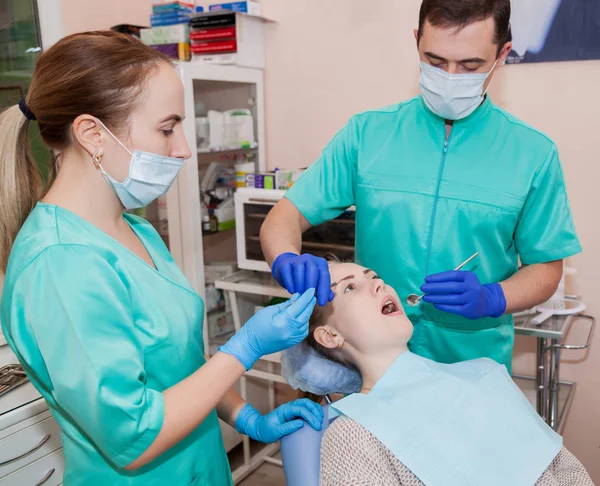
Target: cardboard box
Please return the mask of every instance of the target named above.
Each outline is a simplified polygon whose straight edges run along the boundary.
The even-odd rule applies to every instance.
[[[154,14],[171,12],[192,13],[194,12],[194,6],[192,3],[179,1],[171,1],[166,3],[154,4],[152,8],[152,13]]]
[[[275,174],[246,174],[246,187],[250,188],[263,189],[275,189]]]
[[[179,24],[175,25],[142,29],[140,32],[140,37],[143,43],[149,45],[153,45],[176,44],[189,42],[190,34],[189,25],[185,24]]]
[[[180,0],[152,0],[152,5],[155,6],[159,6],[157,5],[163,6],[175,4],[179,4],[179,5],[191,8],[195,8],[195,0],[184,0],[186,1]]]
[[[186,42],[181,43],[173,44],[169,44],[151,45],[152,48],[174,59],[184,61],[190,61],[190,45]]]
[[[227,3],[215,4],[209,6],[209,11],[213,11],[228,10],[230,11],[246,13],[250,15],[260,16],[262,13],[261,9],[261,5],[257,2],[251,1],[239,1],[237,2],[231,2]]]
[[[286,190],[290,188],[297,181],[299,177],[303,174],[304,170],[275,170],[275,185],[276,189],[282,190]]]
[[[236,52],[226,53],[208,53],[192,54],[192,60],[196,62],[209,64],[232,65],[261,69],[265,69],[264,24],[265,20],[243,13],[233,13],[230,15],[235,16],[235,25],[224,24],[206,25],[195,25],[195,19],[192,19],[190,26],[192,34],[196,28],[204,29],[207,28],[221,28],[233,26],[235,27]],[[219,11],[214,13],[218,15]]]

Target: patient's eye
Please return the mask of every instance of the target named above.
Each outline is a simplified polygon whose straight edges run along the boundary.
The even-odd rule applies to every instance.
[[[352,283],[348,285],[344,288],[344,293],[347,293],[351,291],[356,289],[356,285],[353,283]]]
[[[381,276],[380,278],[379,276],[375,274],[376,275],[373,275],[372,279],[377,279],[381,280]]]

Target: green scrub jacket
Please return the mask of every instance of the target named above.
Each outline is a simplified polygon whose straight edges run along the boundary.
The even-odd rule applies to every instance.
[[[573,224],[556,146],[549,138],[497,107],[487,97],[480,107],[467,118],[455,122],[448,140],[444,121],[429,110],[420,96],[406,102],[354,116],[325,148],[320,157],[285,195],[314,227],[337,216],[350,206],[356,205],[356,262],[374,270],[405,299],[409,294],[418,293],[426,275],[453,269],[478,250],[481,255],[464,269],[474,271],[482,283],[501,282],[517,272],[519,256],[523,264],[536,264],[565,258],[582,251]],[[409,347],[412,352],[442,363],[449,363],[487,356],[511,369],[514,329],[511,315],[473,320],[436,310],[432,305],[423,302],[417,307],[405,307],[415,329]]]
[[[163,391],[192,374],[205,363],[202,333],[203,303],[176,265],[160,237],[150,224],[140,218],[125,215],[126,220],[144,244],[155,264],[155,269],[94,226],[70,212],[52,205],[37,204],[19,234],[10,257],[2,297],[0,318],[9,344],[23,364],[31,381],[48,403],[50,410],[60,426],[66,465],[63,485],[99,486],[232,485],[231,475],[215,410],[184,440],[140,470],[129,472],[122,469],[139,457],[155,440],[163,424],[164,412]],[[211,390],[198,390],[199,395]]]

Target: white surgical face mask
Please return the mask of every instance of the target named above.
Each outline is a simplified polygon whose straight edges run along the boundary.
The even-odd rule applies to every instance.
[[[105,171],[95,154],[93,160],[126,209],[134,209],[144,207],[166,193],[177,176],[183,163],[183,159],[164,156],[138,150],[131,151],[100,121],[105,130],[130,154],[131,158],[128,177],[122,182],[118,182]]]
[[[483,86],[496,65],[497,61],[488,73],[458,74],[450,74],[440,69],[423,62],[421,63],[420,88],[425,102],[431,111],[443,118],[449,120],[459,120],[468,116],[481,104],[484,98]]]

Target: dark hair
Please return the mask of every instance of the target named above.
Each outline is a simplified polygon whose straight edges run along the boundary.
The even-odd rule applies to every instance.
[[[41,55],[36,65],[25,104],[38,122],[42,141],[56,154],[73,144],[71,133],[72,124],[77,117],[84,114],[93,115],[118,132],[126,126],[131,114],[137,107],[151,73],[162,63],[172,63],[168,58],[131,36],[109,31],[100,31],[76,34],[63,38]],[[36,161],[32,157],[28,135],[29,121],[17,104],[0,113],[0,204],[0,274],[5,271],[9,254],[15,238],[23,223],[43,193],[42,180],[38,172]],[[57,173],[56,158],[54,156],[49,184]]]
[[[314,336],[314,333],[316,329],[324,325],[325,312],[323,307],[317,306],[314,309],[309,322],[309,332],[306,341],[312,348],[324,357],[330,360],[341,364],[348,367],[355,367],[354,363],[351,362],[345,358],[337,348],[328,348],[317,342]],[[342,261],[332,254],[327,254],[325,257],[330,266],[333,265],[343,263],[355,263],[352,261]]]
[[[419,18],[418,38],[420,39],[425,21],[429,21],[432,26],[462,29],[472,23],[493,17],[495,25],[494,43],[498,45],[497,53],[499,54],[504,44],[511,39],[510,28],[511,5],[509,0],[423,0],[420,11]]]

